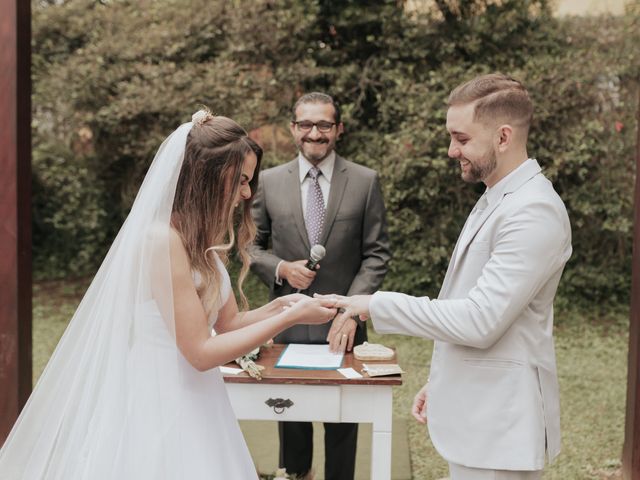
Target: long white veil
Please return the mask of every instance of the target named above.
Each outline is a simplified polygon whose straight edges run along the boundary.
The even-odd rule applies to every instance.
[[[162,465],[180,439],[177,424],[183,391],[179,386],[189,381],[179,363],[184,362],[172,339],[174,324],[168,237],[173,201],[191,123],[185,123],[173,132],[160,147],[140,189],[130,213],[72,319],[0,453],[0,480],[51,479],[55,480],[142,478],[183,478],[174,463]],[[148,326],[149,318],[161,319],[162,328]]]

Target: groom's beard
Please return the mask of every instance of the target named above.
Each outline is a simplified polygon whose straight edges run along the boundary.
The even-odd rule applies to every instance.
[[[465,182],[472,183],[478,183],[483,181],[497,169],[497,159],[494,151],[491,150],[481,158],[479,160],[473,161],[463,158],[464,161],[468,162],[469,166],[468,170],[461,173],[461,177]]]

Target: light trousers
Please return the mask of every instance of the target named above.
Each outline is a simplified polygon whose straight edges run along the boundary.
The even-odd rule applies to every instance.
[[[520,471],[500,470],[482,469],[467,467],[457,464],[449,463],[450,476],[450,480],[538,480],[542,478],[542,470],[530,471]]]

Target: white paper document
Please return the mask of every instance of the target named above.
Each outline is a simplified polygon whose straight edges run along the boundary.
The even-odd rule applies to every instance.
[[[319,369],[332,370],[340,368],[342,364],[343,354],[330,352],[329,345],[297,344],[289,344],[283,352],[275,366],[279,368]]]
[[[362,375],[352,368],[339,368],[337,371],[343,375],[345,377],[349,379],[363,378],[363,375]]]
[[[219,368],[221,373],[229,375],[229,374],[236,375],[244,371],[240,368],[227,367],[225,366],[220,366]]]

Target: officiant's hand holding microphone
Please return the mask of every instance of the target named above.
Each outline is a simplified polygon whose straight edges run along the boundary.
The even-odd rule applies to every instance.
[[[311,249],[308,260],[301,260],[290,262],[283,261],[278,268],[278,276],[288,282],[291,287],[296,288],[298,293],[309,288],[316,276],[316,272],[320,267],[319,261],[323,259],[326,254],[326,250],[322,245],[316,244]]]

